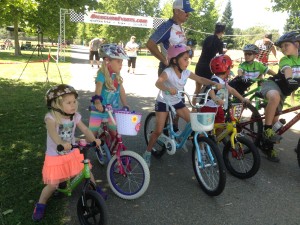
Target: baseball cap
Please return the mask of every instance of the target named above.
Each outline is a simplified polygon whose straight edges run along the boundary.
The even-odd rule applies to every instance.
[[[186,13],[193,12],[194,10],[192,7],[191,9],[190,2],[189,0],[174,0],[173,5],[173,9],[181,9],[185,11]]]

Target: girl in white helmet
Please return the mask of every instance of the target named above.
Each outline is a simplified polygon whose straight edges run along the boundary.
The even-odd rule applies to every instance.
[[[111,104],[114,109],[119,109],[119,101],[121,100],[122,105],[128,109],[125,90],[123,86],[123,80],[120,74],[122,67],[122,63],[124,59],[127,60],[128,58],[123,48],[122,48],[116,44],[105,44],[100,46],[100,56],[103,60],[101,67],[98,71],[96,81],[96,85],[95,94],[92,98],[92,103],[89,123],[89,127],[96,137],[99,127],[103,119],[108,119],[109,128],[113,135],[116,130],[116,126],[114,125],[109,117],[107,112],[103,112],[103,106],[107,104]]]

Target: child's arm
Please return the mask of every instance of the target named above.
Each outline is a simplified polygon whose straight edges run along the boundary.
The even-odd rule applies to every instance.
[[[96,139],[94,135],[84,123],[80,120],[76,125],[85,136],[87,141],[90,142],[91,142],[95,141],[97,146],[99,146],[101,144],[101,140],[100,139]]]
[[[162,72],[162,73],[159,77],[155,84],[156,87],[161,90],[165,92],[169,92],[172,96],[173,95],[177,94],[177,90],[174,88],[169,88],[164,85],[164,82],[168,80],[168,76],[167,76],[166,72]]]
[[[209,85],[216,86],[218,90],[224,87],[223,86],[223,85],[219,83],[217,83],[213,81],[203,77],[201,77],[197,75],[192,72],[190,72],[190,74],[189,78],[196,81],[197,82],[203,85]]]
[[[224,101],[223,100],[218,98],[216,95],[214,90],[210,90],[209,95],[211,98],[213,102],[214,100],[215,104],[219,105],[223,105],[224,103]]]
[[[125,106],[129,108],[129,107],[127,103],[126,94],[123,84],[121,84],[120,87],[120,99],[123,106],[124,108]]]
[[[103,83],[99,81],[96,82],[96,87],[95,94],[96,96],[100,96],[102,91],[103,85]],[[94,104],[96,108],[99,112],[103,112],[103,107],[101,101],[98,99],[97,98],[94,102]]]
[[[46,118],[45,121],[47,130],[50,137],[53,141],[54,143],[58,145],[62,145],[63,146],[65,150],[71,150],[72,148],[72,147],[71,143],[66,142],[62,140],[60,136],[58,134],[56,128],[56,122],[53,120],[49,118]]]

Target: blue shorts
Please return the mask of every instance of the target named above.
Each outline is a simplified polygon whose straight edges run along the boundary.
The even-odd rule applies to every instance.
[[[156,101],[155,106],[155,111],[158,112],[166,112],[170,111],[167,106],[168,105],[162,102]],[[174,110],[180,109],[186,107],[186,106],[181,100],[180,102],[172,106],[176,109]]]

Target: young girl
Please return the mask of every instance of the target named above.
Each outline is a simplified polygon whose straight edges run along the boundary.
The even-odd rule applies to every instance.
[[[230,69],[232,68],[232,61],[230,57],[226,55],[218,55],[211,60],[210,64],[210,68],[211,70],[214,74],[211,79],[216,82],[227,86],[226,87],[226,89],[222,89],[218,91],[211,91],[213,94],[211,99],[207,101],[207,103],[202,107],[200,111],[203,112],[216,112],[215,121],[215,123],[224,123],[225,121],[225,116],[223,108],[224,101],[228,101],[228,99],[225,99],[226,95],[225,91],[227,90],[229,94],[231,94],[238,98],[241,102],[246,102],[250,103],[248,99],[244,98],[233,88],[227,84],[226,83],[226,81],[230,73]]]
[[[47,131],[47,146],[44,164],[42,172],[43,176],[43,180],[46,185],[43,189],[38,202],[35,207],[32,217],[34,221],[38,221],[43,218],[47,201],[56,189],[60,183],[77,175],[82,170],[84,165],[82,164],[83,156],[78,149],[72,149],[71,144],[75,144],[75,140],[74,133],[77,126],[86,137],[87,141],[95,141],[98,147],[101,143],[101,140],[95,138],[92,132],[84,124],[81,120],[81,115],[77,112],[78,106],[77,99],[78,95],[75,89],[71,86],[63,84],[61,85],[55,86],[47,91],[46,95],[47,107],[51,110],[45,115],[45,120]],[[63,145],[64,149],[63,154],[57,152],[57,145]],[[91,181],[95,182],[93,177],[91,173]]]
[[[298,53],[300,42],[300,34],[296,32],[290,32],[283,35],[279,38],[275,44],[276,46],[280,47],[282,52],[285,56],[280,59],[279,66],[279,71],[277,75],[272,77],[267,81],[262,84],[261,91],[263,95],[268,101],[265,111],[265,121],[263,137],[265,143],[267,143],[263,150],[269,160],[275,162],[279,162],[279,157],[278,159],[277,153],[273,148],[273,144],[280,141],[281,137],[274,132],[272,128],[273,124],[278,121],[278,117],[275,117],[276,110],[281,111],[285,100],[292,92],[298,89],[300,82],[300,56],[299,58]]]
[[[266,74],[273,75],[277,74],[272,70],[270,69],[262,63],[260,62],[254,61],[256,56],[259,52],[259,48],[256,45],[252,44],[248,44],[244,46],[243,50],[245,58],[245,62],[241,63],[238,68],[238,76],[233,79],[233,80],[229,82],[229,85],[234,88],[242,95],[243,95],[248,88],[252,85],[251,79],[261,78]]]
[[[92,98],[92,103],[89,123],[89,127],[96,137],[97,136],[99,128],[103,119],[108,118],[109,128],[112,133],[114,133],[116,129],[109,117],[107,112],[102,113],[103,111],[103,105],[111,104],[114,109],[119,109],[119,99],[121,100],[123,107],[128,108],[125,91],[123,85],[123,80],[119,73],[121,72],[123,59],[128,59],[128,57],[123,49],[119,46],[115,44],[105,44],[100,46],[100,56],[103,57],[103,62],[96,79],[96,87],[95,94]]]
[[[161,133],[168,115],[168,108],[166,104],[167,103],[171,104],[176,110],[177,115],[182,118],[187,122],[191,121],[190,120],[190,112],[181,99],[174,95],[179,91],[183,90],[188,78],[192,79],[199,83],[206,85],[215,85],[216,83],[210,80],[196,75],[187,69],[189,62],[189,49],[184,45],[177,45],[173,46],[170,46],[167,52],[168,59],[169,63],[169,67],[164,70],[156,82],[156,85],[160,90],[157,97],[155,106],[156,116],[156,126],[155,130],[151,135],[147,148],[143,156],[149,167],[151,162],[151,150],[157,139]],[[221,88],[223,86],[218,84],[218,88]]]

